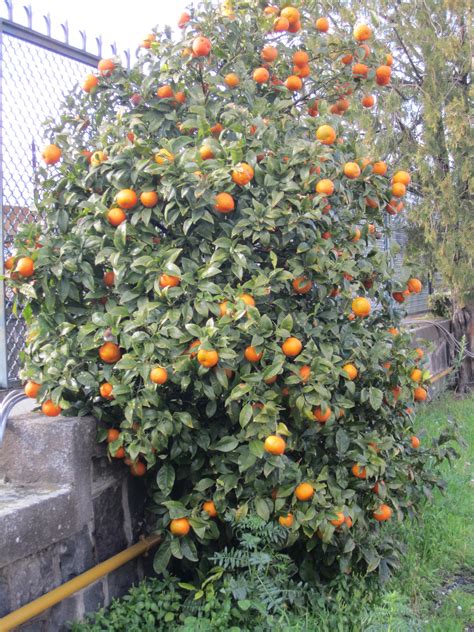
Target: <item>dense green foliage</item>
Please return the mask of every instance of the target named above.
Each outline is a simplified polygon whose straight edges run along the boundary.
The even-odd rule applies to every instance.
[[[71,95],[59,119],[48,126],[49,139],[62,149],[62,161],[41,170],[41,197],[36,201],[47,225],[26,227],[19,236],[17,257],[32,256],[35,272],[23,280],[17,269],[12,276],[30,330],[22,376],[42,385],[38,399],[58,402],[66,415],[93,414],[103,422],[102,439],[109,433],[111,457],[121,449],[134,474],[147,474],[155,530],[164,536],[154,563],[160,573],[177,559],[188,573],[198,562],[205,573],[211,553],[232,545],[235,532],[223,519],[229,513],[233,524],[255,514],[271,524],[291,514],[285,545],[305,582],[363,569],[386,577],[398,561],[399,544],[373,514],[382,504],[386,518],[412,516],[421,500],[439,483],[436,465],[450,455],[447,433],[432,445],[412,446],[414,392],[426,397],[427,372],[416,368],[420,357],[410,346],[409,336],[395,329],[403,316],[392,299],[392,291],[406,288],[407,278],[397,278],[376,238],[383,231],[395,165],[384,175],[373,171],[372,161],[364,160],[372,147],[360,131],[361,95],[376,91],[381,108],[388,89],[377,86],[374,76],[387,51],[373,36],[365,80],[342,60],[349,53],[354,64],[367,54],[346,29],[320,34],[313,25],[319,11],[316,1],[302,4],[302,29],[294,34],[272,32],[272,18],[262,13],[264,4],[241,0],[227,16],[206,2],[192,14],[179,43],[159,31],[139,64],[129,72],[117,65],[88,92]],[[156,190],[159,199],[152,207],[135,201],[117,228],[108,221],[109,212],[130,188],[133,195]],[[295,93],[280,82],[294,72],[292,55],[302,48],[310,54],[310,74]],[[272,41],[279,56],[270,67],[273,79],[258,85],[252,71],[261,65],[261,50]],[[193,56],[190,49],[201,32],[211,38],[212,50],[209,56]],[[270,434],[286,439],[286,452],[272,455],[263,445]],[[216,211],[216,194],[231,194],[237,208],[226,214]],[[245,186],[232,177],[243,161],[251,166],[253,177]],[[345,95],[353,105],[343,117],[330,110]],[[323,125],[330,125],[334,137],[326,144],[314,137]],[[155,366],[165,370],[167,380],[158,386],[149,376]],[[292,336],[301,342],[301,350],[287,354],[283,345]],[[230,89],[223,80],[230,70],[240,77],[240,85]],[[302,276],[310,285],[306,294],[296,292],[293,282]],[[294,491],[304,481],[313,492],[303,500]],[[167,87],[184,98],[160,97],[157,88]],[[180,520],[181,538],[169,531],[173,520]],[[216,516],[203,511],[203,502],[213,500]],[[364,312],[353,307],[356,296],[369,308]],[[201,357],[210,351],[216,361],[206,366]],[[102,357],[104,341],[117,357]],[[113,395],[103,396],[100,388],[109,384]],[[261,358],[248,361],[248,346]],[[348,177],[344,169],[349,162],[356,175]],[[202,158],[203,144],[213,155]]]
[[[474,558],[473,533],[470,517],[473,495],[470,489],[470,464],[473,458],[474,399],[454,400],[450,397],[444,397],[423,410],[416,418],[416,429],[427,438],[434,438],[447,421],[458,425],[467,442],[454,466],[444,466],[443,470],[447,483],[446,494],[435,493],[433,500],[423,504],[423,521],[395,525],[394,530],[406,545],[400,571],[383,587],[378,586],[368,577],[343,577],[310,597],[310,588],[300,589],[300,604],[285,604],[272,613],[262,594],[268,575],[263,568],[261,585],[256,588],[255,581],[249,581],[248,568],[236,568],[228,575],[213,570],[207,590],[195,600],[196,588],[189,597],[186,588],[180,588],[178,580],[164,580],[150,579],[133,589],[125,600],[116,601],[109,610],[98,613],[88,624],[75,624],[75,632],[129,631],[132,624],[141,630],[204,630],[224,629],[212,626],[213,617],[225,617],[225,630],[237,629],[288,631],[353,632],[393,629],[402,632],[462,632],[471,621]],[[248,552],[245,542],[259,542],[259,551],[269,558],[279,581],[287,581],[289,590],[293,589],[290,560],[286,565],[274,560],[275,553],[268,541],[261,547],[261,536],[249,530],[242,540],[243,548],[221,557],[219,568],[223,570],[241,550]],[[251,605],[244,603],[240,606],[229,585],[229,575],[235,585],[251,586]],[[260,570],[254,567],[258,579]],[[167,625],[161,623],[167,617]]]

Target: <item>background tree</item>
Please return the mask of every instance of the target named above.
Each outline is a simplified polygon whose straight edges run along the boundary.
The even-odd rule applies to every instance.
[[[50,121],[38,208],[46,216],[46,226],[29,225],[20,234],[10,268],[30,331],[24,358],[28,393],[40,400],[44,414],[94,414],[103,423],[100,438],[107,441],[110,457],[124,459],[134,476],[147,476],[156,530],[164,535],[154,566],[161,572],[173,558],[206,567],[206,553],[232,542],[233,532],[220,518],[229,514],[234,522],[249,514],[280,523],[288,552],[306,580],[360,567],[386,575],[396,563],[399,545],[381,525],[393,516],[412,515],[419,501],[438,480],[432,465],[447,454],[442,440],[429,448],[412,435],[413,402],[426,400],[427,373],[419,366],[423,351],[410,349],[410,337],[398,330],[401,314],[391,296],[421,291],[418,278],[396,278],[386,255],[376,245],[386,214],[400,212],[411,175],[383,162],[360,131],[365,97],[380,92],[380,107],[391,73],[387,52],[363,22],[350,31],[329,24],[316,2],[277,7],[245,0],[220,9],[205,3],[181,17],[182,39],[174,42],[167,30],[146,37],[141,61],[129,73],[114,60],[101,60],[99,68],[67,102],[59,121]]]
[[[464,0],[399,2],[375,2],[371,1],[326,3],[328,10],[336,12],[349,24],[355,20],[355,13],[365,12],[377,19],[379,36],[394,57],[391,93],[375,116],[362,121],[379,150],[388,153],[394,161],[406,167],[414,177],[410,193],[411,210],[401,221],[401,227],[409,221],[406,259],[408,263],[426,262],[432,276],[440,272],[444,285],[451,290],[454,309],[454,333],[459,340],[465,335],[469,352],[474,352],[474,296],[472,235],[474,231],[474,212],[472,204],[472,135],[470,131],[472,49],[468,26],[472,24],[472,4]],[[463,391],[474,382],[473,359],[466,357],[458,376],[458,390]]]

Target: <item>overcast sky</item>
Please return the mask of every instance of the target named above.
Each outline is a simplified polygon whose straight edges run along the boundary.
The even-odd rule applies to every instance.
[[[168,24],[175,26],[181,13],[193,0],[80,0],[30,0],[33,11],[33,29],[44,32],[43,14],[50,13],[53,26],[53,36],[62,40],[63,36],[60,23],[67,20],[69,24],[70,42],[75,45],[79,45],[78,30],[85,30],[88,37],[88,50],[96,54],[95,37],[102,35],[105,46],[115,41],[119,49],[129,48],[133,51],[154,26]],[[14,17],[15,21],[25,24],[25,14],[23,5],[28,3],[20,0],[13,0],[15,8]],[[6,17],[3,6],[0,15]],[[110,50],[106,47],[103,52],[109,54]]]

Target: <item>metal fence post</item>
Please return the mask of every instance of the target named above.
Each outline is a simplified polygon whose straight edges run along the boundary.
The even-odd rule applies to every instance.
[[[0,19],[0,246],[1,250],[0,267],[0,274],[4,275],[4,254],[5,250],[4,245],[3,198],[3,119],[2,115],[3,111],[3,57],[2,53],[3,49],[3,23]],[[8,388],[7,340],[6,327],[6,316],[5,283],[2,279],[0,282],[0,388]]]

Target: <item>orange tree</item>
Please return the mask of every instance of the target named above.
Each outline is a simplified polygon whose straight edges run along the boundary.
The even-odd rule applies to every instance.
[[[388,256],[377,247],[387,213],[398,213],[411,176],[371,155],[357,124],[362,109],[383,101],[392,61],[368,26],[358,23],[350,34],[318,14],[316,1],[280,7],[244,0],[215,9],[208,2],[181,16],[182,39],[176,42],[167,30],[146,37],[139,63],[129,72],[115,60],[104,60],[67,101],[58,121],[49,121],[38,205],[45,224],[26,226],[18,236],[16,254],[7,264],[29,328],[22,375],[28,381],[27,394],[38,399],[46,415],[93,415],[101,421],[100,440],[107,440],[110,458],[123,459],[133,475],[146,476],[156,521],[153,528],[164,535],[154,566],[162,571],[173,557],[196,562],[205,550],[221,547],[233,537],[222,519],[226,514],[236,520],[251,512],[288,530],[286,545],[305,577],[360,566],[386,574],[396,558],[396,546],[382,523],[414,512],[421,497],[437,482],[431,463],[447,453],[440,443],[429,447],[412,434],[413,402],[425,400],[427,373],[418,367],[423,351],[410,349],[408,336],[399,331],[399,302],[422,287],[417,279],[395,280]]]

